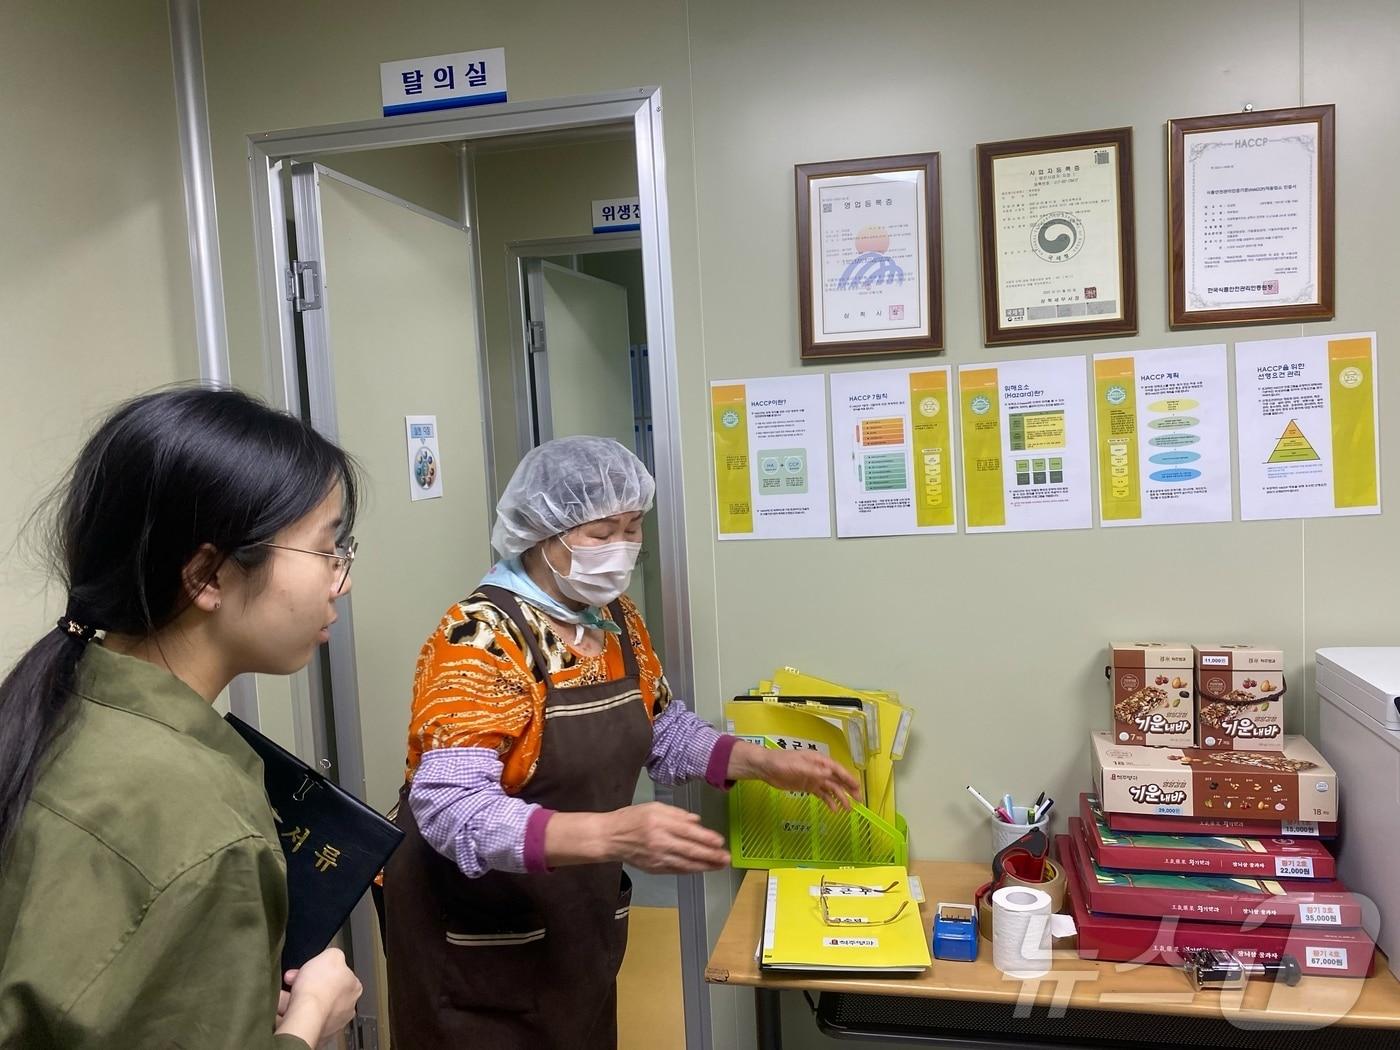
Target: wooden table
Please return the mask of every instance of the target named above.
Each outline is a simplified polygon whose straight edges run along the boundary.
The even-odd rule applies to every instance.
[[[1045,1048],[1076,1046],[1271,1047],[1280,1050],[1368,1050],[1372,1047],[1400,1047],[1400,986],[1379,952],[1369,979],[1305,977],[1296,987],[1253,980],[1243,992],[1194,992],[1182,974],[1171,967],[1091,962],[1072,952],[1058,953],[1049,976],[1025,982],[1005,977],[992,966],[990,942],[983,940],[977,961],[970,963],[935,960],[930,970],[915,978],[881,977],[857,978],[761,973],[755,954],[761,935],[766,871],[748,872],[705,971],[707,982],[755,988],[759,1048],[769,1050],[781,1048],[778,991],[795,989],[823,995],[818,1020],[829,1035],[889,1039],[950,1047],[976,1047],[996,1043]],[[937,901],[969,902],[988,873],[983,864],[912,861],[910,871],[922,879],[926,900],[920,912],[928,930]],[[895,1018],[884,1027],[842,1027],[832,1016],[882,1013]],[[941,1019],[930,1000],[953,1012]],[[960,1016],[964,1031],[949,1021]]]

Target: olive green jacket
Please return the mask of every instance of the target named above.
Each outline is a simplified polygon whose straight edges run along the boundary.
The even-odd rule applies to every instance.
[[[204,699],[173,676],[142,660],[115,654],[92,642],[79,664],[72,722],[51,751],[7,857],[0,858],[0,1047],[30,1050],[261,1050],[306,1050],[302,1040],[273,1034],[280,981],[279,958],[288,909],[285,868],[257,757]]]

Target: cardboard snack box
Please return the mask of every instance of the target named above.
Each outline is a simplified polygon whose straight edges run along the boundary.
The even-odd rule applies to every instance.
[[[1196,683],[1195,721],[1198,747],[1225,750],[1274,750],[1284,734],[1284,654],[1277,649],[1246,645],[1219,645],[1210,647],[1196,646],[1194,652]]]
[[[1120,743],[1172,747],[1189,747],[1196,744],[1194,672],[1194,654],[1192,648],[1184,644],[1149,642],[1115,643],[1110,646],[1108,672],[1112,705],[1114,739]]]
[[[1335,822],[1338,818],[1338,784],[1336,772],[1304,737],[1283,737],[1276,751],[1227,751],[1158,748],[1117,744],[1107,732],[1091,733],[1091,758],[1095,785],[1102,809],[1107,813],[1205,818],[1250,816],[1291,822],[1306,821]]]

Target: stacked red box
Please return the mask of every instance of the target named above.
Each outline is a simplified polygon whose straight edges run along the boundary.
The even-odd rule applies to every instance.
[[[1146,918],[1172,916],[1198,921],[1350,928],[1362,925],[1362,903],[1335,880],[1281,880],[1215,875],[1190,875],[1171,872],[1130,872],[1111,869],[1094,860],[1091,835],[1082,819],[1071,819],[1069,838],[1076,869],[1086,894],[1086,907],[1098,914],[1135,916]]]
[[[1297,959],[1303,974],[1360,977],[1368,974],[1376,946],[1364,927],[1364,903],[1336,880],[1333,856],[1317,838],[1114,831],[1095,794],[1080,797],[1080,814],[1069,821],[1069,834],[1056,839],[1056,850],[1064,866],[1082,956],[1107,961],[1180,965],[1184,951],[1209,947],[1232,951],[1248,961],[1275,961],[1287,953]]]
[[[1082,794],[1080,800],[1080,814],[1094,861],[1104,868],[1125,871],[1223,875],[1276,879],[1331,879],[1336,877],[1336,861],[1326,847],[1317,839],[1261,836],[1258,832],[1237,835],[1181,834],[1113,831],[1101,811],[1096,795]]]
[[[1251,820],[1198,818],[1141,814],[1110,813],[1105,815],[1109,826],[1113,831],[1181,835],[1257,835],[1279,837],[1336,839],[1338,828],[1337,822],[1300,821],[1292,822],[1269,819],[1261,821]]]
[[[1286,954],[1296,958],[1303,975],[1365,977],[1369,973],[1374,953],[1374,942],[1363,929],[1306,925],[1255,924],[1248,922],[1182,920],[1170,915],[1154,918],[1106,914],[1092,910],[1080,865],[1070,834],[1056,837],[1056,852],[1065,869],[1071,908],[1077,926],[1079,955],[1084,958],[1105,961],[1180,966],[1187,951],[1210,948],[1232,951],[1247,961],[1277,962]]]

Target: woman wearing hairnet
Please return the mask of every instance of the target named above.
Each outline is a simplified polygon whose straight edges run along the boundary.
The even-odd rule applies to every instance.
[[[718,733],[672,697],[642,618],[625,593],[641,546],[642,516],[652,505],[655,484],[639,459],[615,440],[574,436],[547,442],[525,455],[500,500],[492,541],[501,558],[472,595],[450,608],[423,648],[416,670],[405,785],[397,818],[407,837],[384,873],[392,1043],[415,1050],[609,1048],[616,1046],[616,976],[625,950],[630,888],[622,862],[659,874],[719,870],[730,862],[722,838],[685,810],[655,802],[632,806],[634,785],[643,767],[660,784],[701,777],[717,787],[745,777],[821,796],[832,808],[847,806],[858,785],[842,767],[819,753],[766,750]]]

